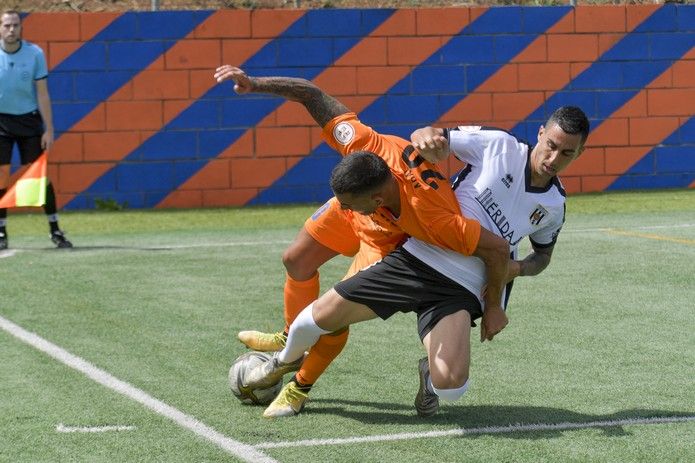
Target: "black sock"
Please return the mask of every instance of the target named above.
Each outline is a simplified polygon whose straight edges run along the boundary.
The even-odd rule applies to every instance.
[[[290,381],[295,383],[300,391],[306,393],[310,392],[311,388],[312,388],[313,384],[303,384],[298,380],[296,375],[294,375],[292,379]]]

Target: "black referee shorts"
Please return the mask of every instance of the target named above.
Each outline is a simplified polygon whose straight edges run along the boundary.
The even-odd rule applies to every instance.
[[[467,289],[424,263],[402,248],[398,248],[373,265],[338,283],[334,288],[339,295],[348,300],[369,306],[384,321],[397,312],[416,312],[418,319],[418,331],[422,340],[438,322],[446,316],[464,309],[470,313],[472,321],[482,316],[481,304],[477,297]]]
[[[11,163],[13,143],[17,143],[18,148],[22,165],[28,164],[35,161],[43,151],[41,147],[41,140],[44,130],[43,121],[38,110],[33,112],[20,115],[0,114],[0,165],[7,165]]]

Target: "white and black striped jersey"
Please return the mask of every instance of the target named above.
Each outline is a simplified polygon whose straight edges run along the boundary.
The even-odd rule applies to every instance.
[[[468,165],[456,177],[453,185],[463,215],[479,221],[483,227],[506,239],[515,255],[519,242],[527,235],[535,247],[553,246],[564,222],[565,208],[565,192],[558,178],[554,177],[546,188],[531,187],[530,145],[518,139],[504,130],[477,126],[461,126],[454,129],[445,130],[453,154]],[[479,297],[485,281],[485,268],[483,262],[476,257],[463,255],[410,237],[404,245],[406,250],[436,270],[464,286]]]

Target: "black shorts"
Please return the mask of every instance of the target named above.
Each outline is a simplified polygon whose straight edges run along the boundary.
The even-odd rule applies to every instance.
[[[12,150],[14,143],[17,143],[20,155],[21,165],[28,164],[36,160],[42,152],[41,143],[41,138],[44,131],[43,121],[38,110],[30,113],[19,115],[13,115],[0,113],[0,165],[7,165],[11,163]]]
[[[477,297],[467,289],[424,263],[402,248],[398,248],[378,262],[360,271],[351,277],[338,283],[334,288],[339,295],[350,301],[366,305],[384,320],[398,312],[417,312],[419,336],[422,340],[440,320],[446,316],[461,310],[469,312],[472,321],[482,316],[481,304]]]

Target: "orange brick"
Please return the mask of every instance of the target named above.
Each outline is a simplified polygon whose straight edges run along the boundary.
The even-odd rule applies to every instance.
[[[214,38],[251,37],[251,10],[233,9],[220,9],[215,12],[194,30],[194,37],[199,38]]]
[[[607,147],[605,156],[606,174],[622,175],[653,148],[649,146],[634,147],[626,146],[622,147]]]
[[[647,91],[648,109],[649,116],[692,116],[695,112],[695,87],[688,89],[662,89],[664,90],[651,89]]]
[[[198,99],[211,89],[211,88],[218,83],[213,79],[213,74],[212,70],[191,70],[189,73],[190,90],[189,91],[190,97],[194,99]],[[233,86],[228,81],[226,84],[230,92],[233,92]]]
[[[243,206],[258,195],[260,191],[258,188],[232,188],[234,189],[216,190],[206,190],[202,191],[203,197],[203,207],[224,207]]]
[[[404,8],[395,11],[385,22],[372,32],[371,36],[386,36],[390,37],[397,36],[413,36],[417,34],[416,29],[416,10]]]
[[[146,69],[138,74],[133,80],[133,99],[139,100],[180,99],[189,97],[189,75],[188,71],[180,70],[176,71],[168,70],[148,70]]]
[[[695,87],[695,60],[680,60],[673,64],[672,69],[673,87]]]
[[[343,96],[340,101],[348,108],[352,111],[358,114],[368,106],[373,103],[376,98],[373,96]]]
[[[204,206],[203,197],[203,192],[200,190],[187,190],[185,191],[177,190],[172,192],[162,201],[156,205],[156,208],[166,209],[167,208],[199,208]]]
[[[625,36],[625,34],[617,33],[603,33],[598,35],[598,52],[599,56],[603,55]]]
[[[647,110],[647,95],[646,91],[641,91],[622,106],[616,113],[617,115],[619,112],[620,117],[645,117],[648,115]]]
[[[477,88],[474,92],[515,92],[520,89],[519,82],[519,65],[515,64],[509,64],[504,66],[497,71]]]
[[[206,69],[210,70],[214,69],[221,64],[221,45],[219,40],[205,39],[184,39],[179,41],[169,50],[165,54],[165,65],[166,69]]]
[[[248,158],[253,157],[255,150],[255,139],[253,130],[248,130],[231,145],[224,150],[218,157],[221,158],[228,158],[237,157],[241,158],[246,157]]]
[[[598,36],[595,34],[557,34],[548,36],[548,61],[555,62],[565,62],[594,61],[598,56]]]
[[[629,126],[628,119],[623,117],[618,118],[614,117],[607,119],[597,127],[592,128],[592,132],[587,141],[587,147],[616,146],[624,146],[629,145]]]
[[[605,157],[603,147],[595,148],[588,147],[583,153],[570,164],[562,174],[563,175],[571,176],[576,175],[581,176],[588,175],[605,174]]]
[[[547,34],[558,34],[575,33],[575,11],[576,10],[572,9],[556,23],[548,29]]]
[[[487,7],[476,7],[478,6],[469,8],[470,20],[471,24],[473,22],[481,16],[486,13],[489,8]]]
[[[631,4],[626,10],[626,25],[627,31],[632,31],[641,23],[658,9],[662,6],[658,4],[651,5],[645,4]]]
[[[299,10],[256,9],[251,12],[251,33],[252,37],[265,38],[274,38],[286,29],[299,18],[305,14],[305,11]]]
[[[630,124],[630,136],[629,145],[649,145],[654,146],[662,141],[679,127],[679,119],[676,117],[651,117],[647,118],[633,118],[629,120]]]
[[[517,93],[501,93],[493,94],[493,115],[495,119],[515,119],[519,121],[525,118],[529,113],[529,108],[536,108],[543,104],[544,100],[544,95],[540,92],[519,92]]]
[[[80,32],[80,40],[85,41],[89,41],[122,14],[118,12],[99,12],[91,13],[85,12],[79,14]]]
[[[586,176],[581,178],[581,193],[599,192],[604,190],[618,179],[618,176],[602,175],[604,176]]]
[[[569,176],[561,176],[561,180],[563,187],[568,194],[575,194],[581,191],[581,178],[574,176],[575,177]]]
[[[406,66],[366,66],[357,68],[357,93],[361,95],[381,95],[410,72],[410,68]]]
[[[108,132],[88,133],[84,134],[84,141],[85,161],[119,161],[134,150],[140,145],[140,137],[138,133],[133,131],[121,131],[117,132]]]
[[[449,8],[445,9],[437,8],[424,8],[416,10],[416,24],[418,36],[429,35],[456,35],[465,27],[470,23],[470,10],[467,8]]]
[[[92,163],[84,162],[78,163],[59,164],[60,189],[61,193],[67,193],[78,194],[90,186],[94,180],[100,177],[112,167],[114,163]]]
[[[47,57],[47,62],[49,69],[53,69],[65,59],[78,49],[82,44],[82,42],[51,42],[48,44]]]
[[[468,95],[460,102],[439,119],[439,123],[449,126],[462,125],[477,124],[482,120],[488,120],[492,119],[492,94],[475,92]]]
[[[581,62],[579,63],[570,63],[570,78],[573,79],[590,67],[592,63],[590,62]]]
[[[551,90],[555,91],[564,87],[570,80],[570,66],[566,63],[536,63],[532,64],[519,64],[519,90]]]
[[[359,42],[355,47],[336,61],[336,65],[341,66],[382,66],[387,64],[387,47],[388,39],[383,37],[367,37]]]
[[[537,62],[547,62],[547,35],[542,35],[537,38],[523,50],[511,60],[514,63]]]
[[[111,101],[127,101],[133,99],[133,80],[130,80],[112,94],[108,99]]]
[[[579,6],[575,8],[575,28],[576,32],[626,32],[626,6],[618,6],[592,5],[590,6]]]
[[[80,41],[80,28],[79,21],[80,15],[72,13],[42,13],[38,12],[30,14],[23,23],[23,33],[26,39],[33,42],[38,41]]]
[[[130,102],[106,102],[106,124],[109,131],[146,129],[158,130],[162,127],[163,119],[162,103],[158,101],[134,101]]]
[[[256,129],[256,152],[257,156],[280,156],[293,155],[304,156],[310,152],[310,132],[308,128],[304,127],[278,128],[259,128]]]
[[[282,175],[286,172],[286,167],[285,158],[279,157],[280,158],[257,159],[233,159],[231,162],[231,181],[234,188],[251,188],[249,187],[264,188],[270,186]]]
[[[425,59],[431,55],[440,48],[441,43],[441,39],[437,37],[397,37],[388,39],[388,65],[418,65]]]
[[[173,120],[173,119],[179,115],[193,103],[194,101],[186,99],[187,100],[168,100],[163,102],[163,123],[166,124]]]
[[[220,189],[225,189],[231,186],[230,170],[232,161],[228,159],[213,159],[202,169],[193,175],[180,189],[191,190]]]
[[[79,162],[83,160],[83,140],[82,134],[66,132],[61,135],[55,142],[51,148],[50,153],[50,158],[51,162]]]
[[[210,75],[210,79],[212,79],[213,69],[224,63],[235,65],[240,65],[248,59],[255,53],[268,43],[268,41],[264,39],[222,39],[222,53],[221,62],[216,64],[211,68],[207,70]]]
[[[315,80],[316,85],[331,95],[338,96],[347,94],[352,95],[357,94],[357,85],[356,68],[351,66],[349,67],[333,67],[327,71],[319,75]]]
[[[89,132],[105,130],[106,127],[105,104],[100,104],[72,127],[71,130],[78,132]]]
[[[323,132],[322,128],[319,127],[314,124],[310,129],[310,145],[313,150],[316,147],[324,141]],[[302,158],[287,158],[288,165],[288,169],[293,166],[293,161],[296,159],[298,162]]]
[[[658,89],[669,88],[673,87],[672,80],[673,82],[672,68],[667,68],[663,73],[658,76],[647,85],[646,88],[651,89]]]

